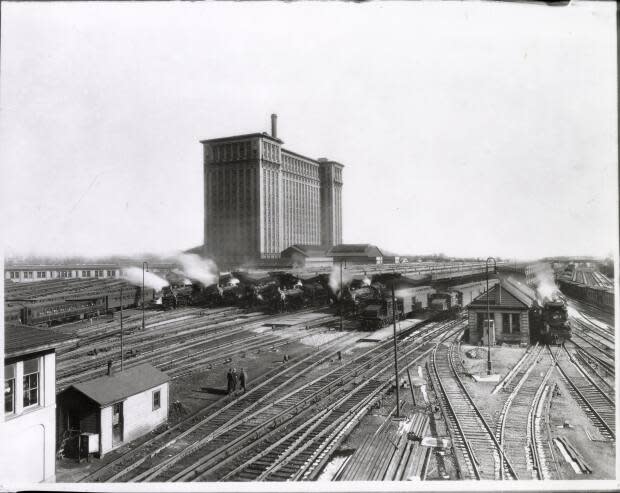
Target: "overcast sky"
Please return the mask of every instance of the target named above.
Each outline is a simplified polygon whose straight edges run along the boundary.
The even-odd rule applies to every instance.
[[[615,250],[617,238],[617,153],[615,3],[579,1],[569,7],[495,3],[205,3],[2,3],[0,150],[6,253],[88,254],[164,252],[196,246],[203,241],[203,200],[201,139],[268,130],[270,113],[279,114],[279,134],[287,148],[314,158],[327,157],[344,163],[344,242],[371,242],[390,251],[529,258],[550,255],[575,254],[605,255]]]

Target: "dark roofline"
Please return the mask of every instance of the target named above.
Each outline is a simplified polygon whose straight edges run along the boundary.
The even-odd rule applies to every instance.
[[[282,148],[281,151],[304,159],[310,161],[315,164],[318,165],[320,164],[318,160],[309,157],[296,152],[292,151],[288,149]]]
[[[283,144],[283,141],[270,135],[266,133],[253,133],[249,134],[245,134],[211,139],[200,140],[199,142],[203,144],[208,143],[214,143],[230,141],[246,139],[251,138],[266,138],[272,140],[281,144]]]
[[[66,344],[74,344],[78,342],[79,338],[65,334],[47,331],[42,329],[25,325],[5,323],[5,340],[4,355],[5,359],[15,358],[29,354],[40,353],[47,353],[54,352],[57,347]],[[23,346],[18,345],[14,346],[14,342],[9,339],[6,334],[7,329],[21,331],[28,331],[32,334],[35,331],[44,336],[45,342],[33,343]]]

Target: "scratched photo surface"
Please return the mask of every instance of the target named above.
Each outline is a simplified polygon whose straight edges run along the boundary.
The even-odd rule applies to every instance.
[[[96,2],[2,3],[0,73],[0,145],[3,247],[2,413],[0,417],[0,488],[78,489],[110,482],[115,489],[197,489],[302,491],[409,490],[468,489],[507,489],[542,488],[605,489],[616,487],[615,331],[618,248],[618,146],[617,11],[614,2],[575,1],[557,2],[279,2]]]

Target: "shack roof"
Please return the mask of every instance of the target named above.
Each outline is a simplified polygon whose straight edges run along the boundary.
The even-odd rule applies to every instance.
[[[374,257],[379,257],[383,256],[382,252],[375,245],[367,244],[341,244],[333,246],[327,253],[327,256],[338,257],[357,257],[361,256]]]
[[[168,375],[149,364],[144,363],[120,372],[115,373],[110,376],[106,375],[92,380],[75,384],[71,386],[88,397],[102,407],[107,407],[107,406],[167,382],[171,379]]]
[[[326,250],[324,246],[318,245],[298,244],[294,244],[282,251],[282,256],[290,256],[293,252],[298,253],[307,257],[326,257]]]
[[[521,289],[512,283],[502,281],[489,289],[489,304],[491,308],[504,308],[527,309],[532,307],[536,298],[534,294],[528,292],[524,289]],[[486,308],[487,304],[487,292],[480,295],[471,302],[469,308]]]
[[[78,339],[76,337],[47,330],[40,329],[20,324],[5,323],[5,358],[12,358],[40,352],[52,352],[57,347],[62,345],[75,343]]]

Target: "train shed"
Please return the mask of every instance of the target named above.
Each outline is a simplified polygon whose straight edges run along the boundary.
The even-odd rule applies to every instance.
[[[80,448],[80,456],[85,452],[85,442],[90,442],[87,447],[89,453],[95,453],[100,456],[149,432],[166,422],[168,417],[169,376],[149,364],[142,364],[123,371],[72,385],[58,396],[58,426],[59,446],[66,447],[66,452],[72,451],[67,455],[75,455]]]
[[[535,301],[535,294],[524,286],[520,287],[507,280],[502,280],[488,290],[491,327],[491,344],[499,344],[503,343],[527,345],[530,340],[529,313]],[[487,328],[485,322],[487,318],[487,292],[485,291],[471,302],[468,308],[469,343],[474,344],[488,344]]]

